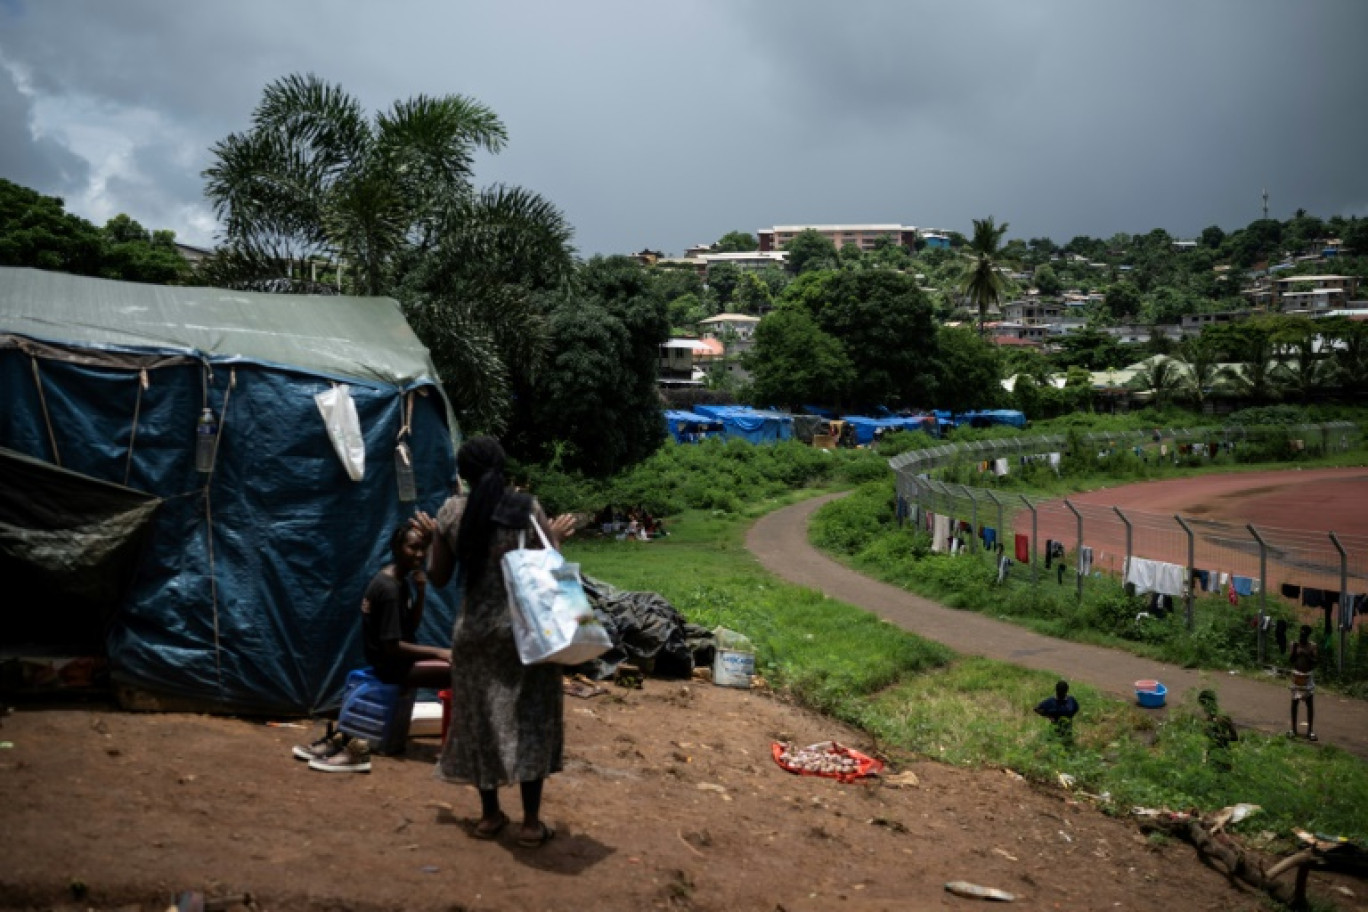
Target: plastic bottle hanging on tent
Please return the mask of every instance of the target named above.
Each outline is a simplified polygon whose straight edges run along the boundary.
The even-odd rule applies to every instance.
[[[417,498],[416,483],[411,451],[406,443],[402,442],[397,445],[395,455],[395,466],[399,500],[403,502],[415,502]]]
[[[216,442],[218,430],[218,423],[211,408],[205,407],[198,420],[196,430],[195,463],[197,472],[210,473],[213,469]]]

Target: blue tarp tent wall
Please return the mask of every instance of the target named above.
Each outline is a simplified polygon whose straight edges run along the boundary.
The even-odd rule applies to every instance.
[[[668,432],[676,442],[695,442],[699,439],[720,436],[722,429],[721,422],[712,417],[688,411],[676,410],[665,410],[663,414]],[[695,435],[692,439],[685,439],[686,432]]]
[[[872,443],[876,431],[881,427],[891,431],[922,431],[932,436],[937,436],[937,422],[933,416],[901,416],[876,418],[860,416],[846,416],[842,419],[854,427],[857,445],[867,445]]]
[[[1018,428],[1026,428],[1027,420],[1023,412],[1015,410],[985,410],[965,413],[956,416],[957,425],[968,425],[972,427],[986,427],[994,425],[1006,425]]]
[[[753,409],[744,406],[698,405],[693,410],[722,422],[725,439],[744,439],[755,444],[771,443],[792,439],[792,416],[783,413]]]
[[[430,359],[392,299],[257,294],[206,288],[139,285],[17,268],[0,268],[0,446],[74,472],[161,498],[126,593],[113,610],[105,641],[115,684],[166,699],[156,705],[188,705],[225,712],[312,713],[334,706],[349,670],[363,665],[359,608],[365,585],[389,557],[389,533],[418,506],[433,514],[448,493],[455,469],[451,415]],[[313,396],[336,385],[347,385],[359,416],[365,447],[364,475],[353,482],[335,451]],[[457,597],[449,590],[430,590],[419,638],[427,643],[449,643]],[[221,421],[214,471],[195,471],[196,420],[207,404]],[[416,471],[418,503],[399,502],[395,450],[405,427]],[[44,603],[39,596],[22,604],[11,598],[1,611],[33,610]]]

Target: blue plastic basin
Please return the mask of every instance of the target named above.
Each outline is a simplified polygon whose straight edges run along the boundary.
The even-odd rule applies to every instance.
[[[1151,690],[1137,690],[1136,695],[1139,705],[1148,708],[1158,708],[1164,706],[1167,690],[1165,686],[1161,683]]]

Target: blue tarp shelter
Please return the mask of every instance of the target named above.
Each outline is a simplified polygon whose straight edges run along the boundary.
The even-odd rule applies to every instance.
[[[847,416],[842,419],[852,425],[855,430],[857,445],[868,445],[873,441],[876,431],[881,428],[891,431],[922,431],[933,436],[937,435],[937,422],[933,416],[907,416],[877,417]]]
[[[695,442],[707,438],[721,435],[723,428],[720,421],[712,417],[684,410],[665,410],[663,414],[667,429],[672,438],[678,443]]]
[[[957,425],[967,424],[971,427],[985,427],[995,425],[1006,425],[1018,428],[1026,428],[1027,420],[1023,412],[1015,410],[985,410],[965,413],[957,416]]]
[[[208,288],[139,285],[17,268],[0,268],[0,445],[27,474],[0,474],[0,488],[23,476],[43,492],[44,511],[27,513],[30,529],[0,528],[0,558],[52,580],[52,550],[22,546],[39,540],[73,552],[83,548],[77,511],[83,486],[106,501],[115,520],[153,506],[130,564],[134,567],[102,604],[98,631],[116,684],[166,705],[252,713],[314,713],[334,706],[349,670],[363,665],[359,609],[365,585],[389,557],[389,533],[417,507],[435,513],[454,479],[454,424],[429,357],[393,299],[259,294]],[[359,417],[365,470],[348,470],[328,431],[315,395],[345,385]],[[456,605],[454,590],[429,590],[420,641],[448,643]],[[213,471],[195,470],[196,421],[207,406],[218,420]],[[402,441],[412,449],[417,501],[400,502],[395,447]],[[52,590],[50,598],[8,599],[0,613],[61,610],[65,594]],[[17,628],[3,625],[5,651],[56,648],[56,643],[9,642]]]
[[[783,413],[752,409],[745,406],[697,405],[693,410],[698,413],[721,421],[725,439],[744,439],[756,444],[770,443],[792,439],[792,416]]]

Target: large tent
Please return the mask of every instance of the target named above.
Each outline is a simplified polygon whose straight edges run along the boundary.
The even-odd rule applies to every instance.
[[[198,287],[147,286],[16,268],[0,269],[0,566],[43,587],[35,598],[8,598],[0,609],[0,649],[9,654],[95,645],[105,653],[115,682],[131,693],[152,694],[169,704],[251,713],[318,712],[334,704],[349,670],[363,664],[359,607],[368,578],[389,559],[389,533],[418,507],[435,513],[454,479],[454,424],[431,361],[393,299],[259,294]],[[430,643],[448,642],[457,598],[450,592],[430,591],[419,638]],[[200,429],[212,432],[212,469],[197,471],[196,442]],[[416,484],[410,492],[400,483],[405,444]]]
[[[720,405],[696,405],[693,411],[721,422],[725,439],[744,439],[755,444],[771,443],[791,439],[793,435],[793,420],[791,415],[778,412],[754,409],[744,406]]]

